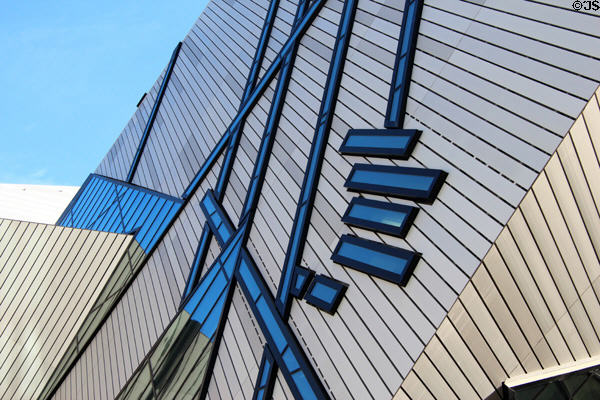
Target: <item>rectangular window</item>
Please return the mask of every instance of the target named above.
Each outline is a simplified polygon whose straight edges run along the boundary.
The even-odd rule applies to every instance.
[[[392,129],[388,130],[366,129],[351,129],[348,133],[340,148],[342,154],[371,156],[393,158],[407,159],[417,142],[420,132],[416,130]]]
[[[400,237],[404,237],[414,220],[419,209],[411,206],[356,197],[352,199],[342,219],[342,221],[350,225],[372,230],[386,233]]]
[[[347,235],[343,235],[338,244],[331,258],[338,263],[354,269],[358,270],[403,286],[407,283],[420,257],[419,253],[406,250],[376,242]]]
[[[439,190],[445,179],[446,173],[440,170],[420,168],[415,168],[392,166],[385,166],[366,164],[355,164],[345,184],[349,190],[393,196],[418,201],[430,203],[434,200]]]

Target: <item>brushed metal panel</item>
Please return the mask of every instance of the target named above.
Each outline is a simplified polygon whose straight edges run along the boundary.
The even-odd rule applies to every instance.
[[[426,354],[431,362],[438,369],[440,373],[446,380],[460,399],[477,399],[481,398],[475,391],[465,376],[469,376],[470,369],[468,363],[465,359],[458,359],[455,361],[442,344],[438,338],[434,336],[427,346]],[[469,356],[468,349],[464,348],[464,344],[460,343],[461,344],[449,350],[459,352],[466,349],[466,353],[460,355]],[[443,322],[439,329],[440,333],[444,331],[445,326]],[[459,341],[447,341],[452,344],[457,344]],[[463,369],[469,369],[466,371]]]
[[[443,399],[458,399],[457,395],[448,385],[439,372],[431,362],[428,357],[424,356],[419,359],[420,362],[416,364],[413,370],[419,377],[427,388],[430,391],[434,398]]]
[[[493,319],[496,325],[491,325],[491,328],[499,332],[497,339],[506,344],[507,347],[500,346],[500,350],[494,350],[499,354],[498,358],[503,365],[505,371],[512,370],[518,365],[520,365],[518,358],[524,358],[530,349],[507,307],[498,290],[495,284],[490,277],[486,268],[480,268],[473,277],[472,284],[481,300],[482,306]],[[488,348],[478,350],[478,353],[484,353]],[[504,333],[511,330],[511,328],[517,331],[508,334]],[[496,343],[496,341],[488,341],[491,343]],[[516,341],[512,338],[518,337]],[[467,345],[470,341],[466,340]],[[516,347],[520,344],[521,348]],[[488,363],[482,363],[483,366]],[[496,384],[501,381],[495,381]]]
[[[398,394],[404,391],[409,395],[411,399],[419,399],[425,400],[436,399],[433,395],[427,388],[423,382],[417,375],[414,371],[411,371],[404,381],[402,387],[394,397],[394,400],[401,399],[404,397]]]

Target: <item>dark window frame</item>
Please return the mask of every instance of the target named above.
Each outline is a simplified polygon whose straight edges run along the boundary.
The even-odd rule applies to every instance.
[[[294,274],[292,280],[292,285],[290,289],[290,293],[294,296],[300,299],[304,297],[309,286],[313,278],[314,278],[315,272],[307,268],[300,266],[296,266],[294,270]],[[296,284],[297,280],[299,276],[304,276],[305,281],[300,289],[297,289]]]
[[[339,153],[346,155],[353,155],[392,158],[405,160],[408,159],[419,139],[421,131],[414,129],[388,129],[384,130],[374,129],[350,129],[343,141],[339,149]],[[348,141],[354,136],[369,136],[367,135],[378,136],[403,137],[409,137],[407,146],[403,148],[397,147],[364,147],[348,145]]]
[[[417,168],[394,166],[389,166],[368,164],[356,163],[353,167],[344,185],[349,191],[360,192],[390,196],[431,204],[435,199],[445,180],[447,173],[441,170],[435,169]],[[353,181],[353,176],[358,171],[369,171],[389,173],[407,174],[417,176],[434,177],[433,182],[429,189],[423,190],[405,188],[401,188],[385,185],[380,185],[369,183],[361,183]]]
[[[403,286],[407,284],[421,256],[421,253],[411,251],[350,235],[342,235],[331,257],[334,262],[348,267],[388,281]],[[340,255],[339,251],[343,243],[348,243],[368,249],[406,260],[406,268],[402,274],[397,274],[376,266],[362,262],[352,258]]]
[[[397,237],[404,238],[412,225],[419,211],[419,208],[407,205],[387,202],[377,200],[367,199],[363,197],[354,197],[351,201],[342,218],[342,222],[349,225],[373,231],[386,233]],[[400,227],[371,220],[365,219],[349,215],[354,205],[361,205],[374,208],[390,210],[407,214]]]
[[[312,280],[304,297],[305,300],[310,304],[332,315],[336,313],[337,309],[343,298],[348,287],[347,284],[324,275],[317,275]],[[313,289],[318,283],[336,290],[336,294],[331,302],[326,302],[312,294]]]

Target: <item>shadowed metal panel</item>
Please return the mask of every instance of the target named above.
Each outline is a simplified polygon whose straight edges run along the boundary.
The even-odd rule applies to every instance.
[[[106,284],[121,261],[130,268],[125,252],[134,241],[132,236],[67,228],[1,219],[0,226],[5,230],[0,241],[3,260],[0,275],[2,290],[0,294],[0,324],[2,331],[0,342],[1,365],[0,392],[3,398],[34,398],[38,396],[62,357],[77,351],[69,345],[81,334],[82,325],[89,323],[89,314]]]
[[[249,113],[245,123],[240,141],[240,146],[236,154],[228,184],[224,193],[223,202],[224,208],[232,220],[234,227],[238,225],[242,208],[253,171],[261,138],[265,129],[265,125],[273,97],[276,80],[273,80],[270,84],[262,98],[257,103]]]
[[[266,8],[249,0],[232,2],[214,1],[209,4],[188,35],[183,41],[180,57],[176,65],[144,153],[140,162],[140,169],[146,168],[147,173],[134,179],[134,183],[173,195],[181,195],[215,143],[225,130],[230,121],[235,115],[241,94],[241,90],[252,60],[250,55],[257,43]]]
[[[501,382],[509,378],[600,355],[600,264],[597,256],[600,244],[597,240],[599,222],[598,203],[593,195],[594,178],[600,171],[595,144],[600,136],[600,106],[598,102],[599,88],[592,97],[538,177],[484,259],[414,366],[413,370],[436,398],[446,398],[444,391],[436,393],[436,388],[426,383],[439,373],[457,394],[475,390],[476,398],[499,398]],[[440,368],[444,363],[429,363],[429,359],[443,356],[446,351],[458,365],[451,369]],[[419,395],[405,380],[402,390],[411,397]]]

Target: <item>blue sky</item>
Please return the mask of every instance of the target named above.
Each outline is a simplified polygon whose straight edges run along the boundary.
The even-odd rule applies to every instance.
[[[98,2],[86,1],[18,1],[0,0],[0,89],[0,183],[79,185],[97,166],[130,118],[141,95],[150,88],[167,63],[177,42],[183,39],[206,5],[207,0],[135,1],[127,0]]]

